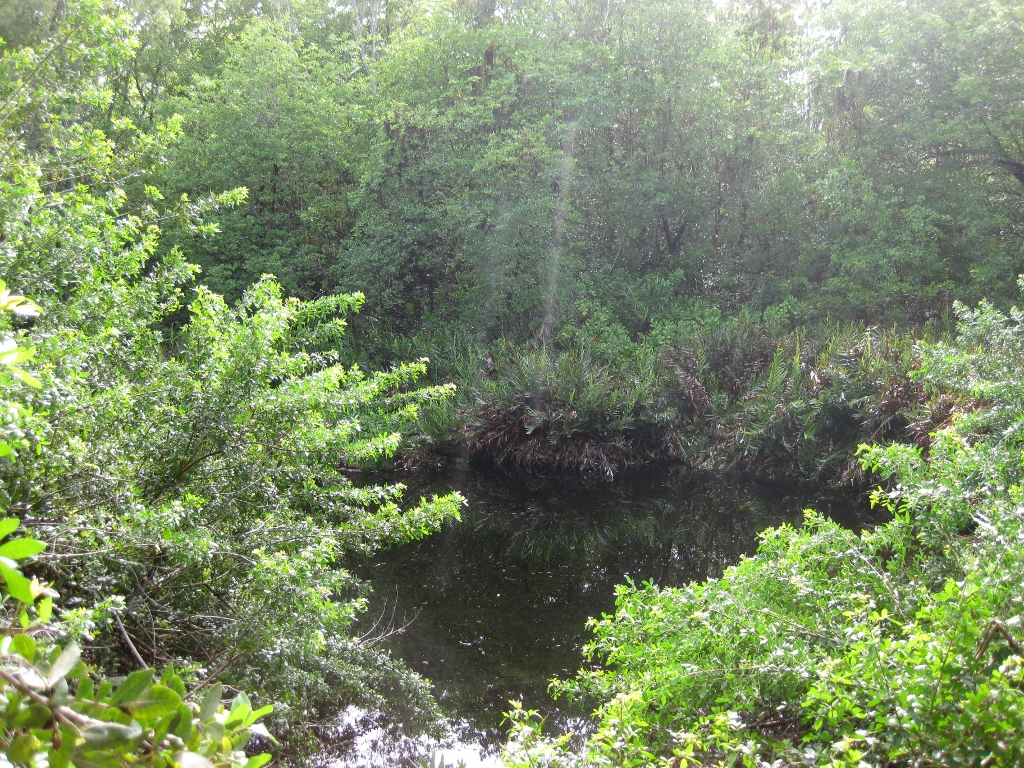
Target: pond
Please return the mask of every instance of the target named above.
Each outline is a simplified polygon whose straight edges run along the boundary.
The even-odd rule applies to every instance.
[[[590,722],[582,709],[547,695],[548,680],[572,675],[585,663],[580,649],[587,641],[586,619],[613,611],[615,586],[629,579],[669,586],[712,577],[756,548],[757,533],[771,526],[801,523],[803,509],[812,507],[851,528],[873,523],[863,495],[787,491],[746,482],[665,470],[635,475],[610,486],[588,487],[562,480],[534,483],[482,474],[461,466],[443,477],[415,478],[407,497],[458,489],[470,502],[461,519],[427,539],[378,554],[361,572],[374,584],[374,596],[362,630],[387,636],[380,642],[431,682],[446,719],[442,725],[447,737],[440,740],[404,733],[400,724],[388,724],[384,715],[349,710],[344,725],[351,737],[343,754],[329,763],[336,768],[413,765],[435,752],[443,754],[449,766],[459,759],[468,766],[497,766],[505,731],[502,720],[512,698],[547,716],[546,730],[585,736]]]

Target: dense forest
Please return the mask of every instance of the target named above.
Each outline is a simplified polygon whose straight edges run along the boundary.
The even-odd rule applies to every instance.
[[[539,714],[511,704],[507,766],[1012,766],[1024,763],[1024,464],[1024,313],[1015,308],[1024,274],[1024,4],[1005,0],[0,0],[0,579],[3,583],[0,764],[20,767],[309,765],[346,705],[402,707],[408,723],[429,723],[437,713],[429,682],[353,630],[371,587],[352,572],[353,558],[429,535],[461,514],[458,493],[407,501],[393,474],[461,459],[512,474],[608,484],[634,468],[671,465],[780,483],[813,483],[870,492],[890,522],[852,532],[809,510],[803,526],[765,530],[758,550],[715,579],[681,588],[623,584],[614,615],[595,618],[581,673],[552,687],[594,711],[594,730],[583,740],[545,733]]]

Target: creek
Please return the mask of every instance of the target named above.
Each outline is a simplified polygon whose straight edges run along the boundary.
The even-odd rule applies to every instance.
[[[627,580],[673,586],[720,575],[723,569],[755,550],[758,532],[785,523],[800,525],[804,508],[812,507],[851,528],[875,523],[863,495],[785,490],[737,480],[662,470],[627,477],[610,486],[588,487],[562,480],[530,483],[457,467],[446,476],[414,477],[406,498],[457,489],[469,500],[461,519],[426,539],[378,554],[361,569],[375,589],[361,630],[379,636],[387,649],[430,680],[445,717],[441,738],[410,734],[384,714],[348,710],[342,728],[348,735],[344,750],[329,763],[335,768],[417,765],[433,753],[443,754],[449,767],[462,760],[468,768],[497,766],[505,731],[502,720],[512,698],[547,716],[545,730],[585,738],[590,722],[583,709],[547,695],[548,680],[573,675],[585,662],[580,649],[588,641],[587,619],[614,611],[615,587]]]

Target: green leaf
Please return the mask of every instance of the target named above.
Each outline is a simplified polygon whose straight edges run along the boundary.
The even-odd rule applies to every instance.
[[[47,681],[48,685],[52,686],[59,680],[67,675],[75,666],[78,662],[81,656],[81,650],[76,642],[72,641],[63,649],[60,655],[53,664],[47,677]]]
[[[176,673],[172,663],[165,670],[159,681],[177,694],[180,698],[184,698],[186,694],[186,689],[181,679]]]
[[[36,642],[30,635],[23,633],[19,633],[13,637],[12,644],[15,652],[30,662],[34,660],[36,648]]]
[[[268,763],[272,758],[272,754],[264,753],[252,757],[246,762],[244,768],[261,768]]]
[[[170,726],[170,732],[182,740],[183,743],[189,743],[192,736],[193,728],[193,717],[191,708],[187,704],[182,704],[178,710],[179,716],[174,720]]]
[[[249,726],[254,723],[260,718],[266,716],[274,711],[273,705],[266,705],[254,711],[245,719],[244,726]]]
[[[53,600],[49,597],[45,597],[36,604],[37,614],[40,621],[44,623],[48,622],[52,616],[53,604]]]
[[[4,563],[0,562],[0,574],[6,583],[8,591],[11,596],[23,603],[31,605],[34,601],[30,580],[25,577],[21,573]]]
[[[33,357],[33,350],[27,348],[12,346],[13,342],[8,343],[4,343],[4,351],[0,351],[0,365],[4,365],[12,368],[12,372],[17,372],[17,369],[13,368],[13,364],[26,361]]]
[[[10,369],[11,373],[19,379],[26,385],[35,389],[42,389],[42,384],[40,380],[31,374],[19,368],[11,366]]]
[[[251,711],[252,707],[251,702],[248,696],[244,691],[240,691],[233,700],[230,710],[232,712],[244,707],[247,710]]]
[[[221,702],[222,690],[223,686],[219,682],[211,686],[205,695],[202,702],[199,715],[200,722],[204,723],[212,719],[216,712]]]
[[[74,764],[75,768],[123,768],[123,764],[115,755],[105,754],[100,751],[93,751],[86,757],[78,753],[74,758]]]
[[[229,728],[236,724],[242,723],[252,710],[251,703],[247,695],[243,692],[239,692],[232,702],[228,717],[224,725]]]
[[[124,680],[111,697],[111,704],[118,705],[123,702],[136,700],[152,683],[152,679],[154,674],[154,669],[145,669],[133,672]]]
[[[94,685],[92,679],[88,676],[84,676],[79,680],[76,697],[79,701],[92,701],[94,698]]]
[[[18,712],[14,719],[14,726],[25,728],[37,728],[43,725],[49,721],[52,715],[51,710],[43,704],[37,703],[33,703]]]
[[[143,735],[143,729],[137,722],[133,721],[127,725],[110,722],[93,724],[81,730],[81,736],[90,747],[101,748],[116,744],[128,744]]]
[[[5,542],[0,547],[0,556],[18,560],[38,554],[46,549],[45,544],[32,538],[20,538]]]
[[[7,754],[8,758],[14,763],[34,763],[32,759],[34,754],[42,747],[42,743],[32,734],[20,734],[13,739],[8,747]]]
[[[48,751],[48,757],[50,768],[67,768],[70,764],[70,760],[75,750],[77,739],[77,733],[74,727],[67,723],[62,723],[60,727],[60,746],[59,750],[55,750],[51,747]]]
[[[0,539],[4,538],[17,529],[20,524],[20,520],[17,518],[4,518],[0,520]]]
[[[120,705],[123,709],[128,710],[136,717],[144,721],[148,721],[160,718],[175,711],[182,702],[181,697],[168,687],[159,684],[153,686],[131,701],[125,702]]]
[[[179,709],[159,719],[153,727],[150,739],[150,743],[159,744],[163,742],[166,736],[178,722],[181,716]]]

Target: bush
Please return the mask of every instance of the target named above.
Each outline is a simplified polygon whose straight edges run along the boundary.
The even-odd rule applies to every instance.
[[[517,713],[505,759],[509,765],[772,765],[886,766],[891,765],[1019,765],[1024,758],[1024,701],[1020,595],[1024,592],[1024,520],[1021,516],[1021,448],[1024,312],[1001,314],[985,303],[975,312],[959,306],[960,334],[957,344],[926,346],[916,380],[933,398],[954,397],[960,410],[922,446],[901,443],[862,448],[864,467],[889,478],[890,491],[877,491],[874,498],[893,512],[892,522],[858,536],[809,512],[803,529],[785,527],[765,532],[756,555],[727,570],[722,579],[674,590],[628,584],[620,589],[615,614],[594,622],[595,640],[587,649],[589,659],[605,666],[554,686],[563,694],[596,698],[599,727],[579,754],[542,737],[530,717]]]
[[[70,5],[46,44],[0,56],[0,101],[5,101],[5,135],[0,141],[0,274],[47,309],[43,316],[2,320],[7,337],[0,362],[19,363],[34,349],[33,373],[4,368],[4,412],[0,448],[0,504],[49,545],[31,566],[32,577],[49,582],[63,596],[58,634],[83,645],[87,658],[106,674],[132,675],[132,697],[101,685],[79,694],[90,718],[93,705],[124,726],[122,755],[146,754],[159,765],[167,729],[180,728],[178,752],[192,743],[202,753],[212,716],[180,709],[187,685],[196,691],[219,680],[252,691],[262,709],[273,702],[275,731],[295,745],[310,737],[309,725],[332,718],[347,702],[362,696],[379,704],[379,691],[406,692],[421,705],[427,698],[422,680],[350,637],[348,629],[363,604],[361,584],[343,567],[343,556],[423,535],[459,512],[460,499],[454,495],[402,507],[402,486],[358,486],[350,478],[357,468],[392,455],[422,404],[448,395],[448,388],[416,388],[426,363],[402,365],[377,375],[339,364],[337,348],[346,313],[358,309],[362,296],[329,296],[309,303],[285,298],[272,276],[257,282],[234,307],[201,286],[186,303],[196,270],[177,251],[162,252],[158,223],[166,218],[207,237],[217,229],[202,217],[244,198],[244,189],[198,202],[185,197],[166,207],[159,191],[145,182],[179,132],[177,119],[143,133],[126,120],[99,129],[88,123],[109,106],[108,69],[130,57],[133,41],[125,21],[84,0]],[[41,695],[60,707],[59,679],[72,672],[70,687],[88,685],[77,665],[55,676],[44,669],[60,652],[46,644],[16,651],[53,678],[38,688],[29,676],[10,683],[22,702]],[[137,669],[172,668],[157,686],[162,705],[145,716],[125,709],[154,681]],[[227,715],[229,742],[248,717]],[[3,293],[10,309],[25,309],[25,301]],[[39,735],[40,750],[61,748]],[[43,98],[58,83],[63,98]],[[73,30],[73,51],[60,49]],[[8,588],[21,582],[5,573]],[[236,739],[225,754],[241,749]]]

